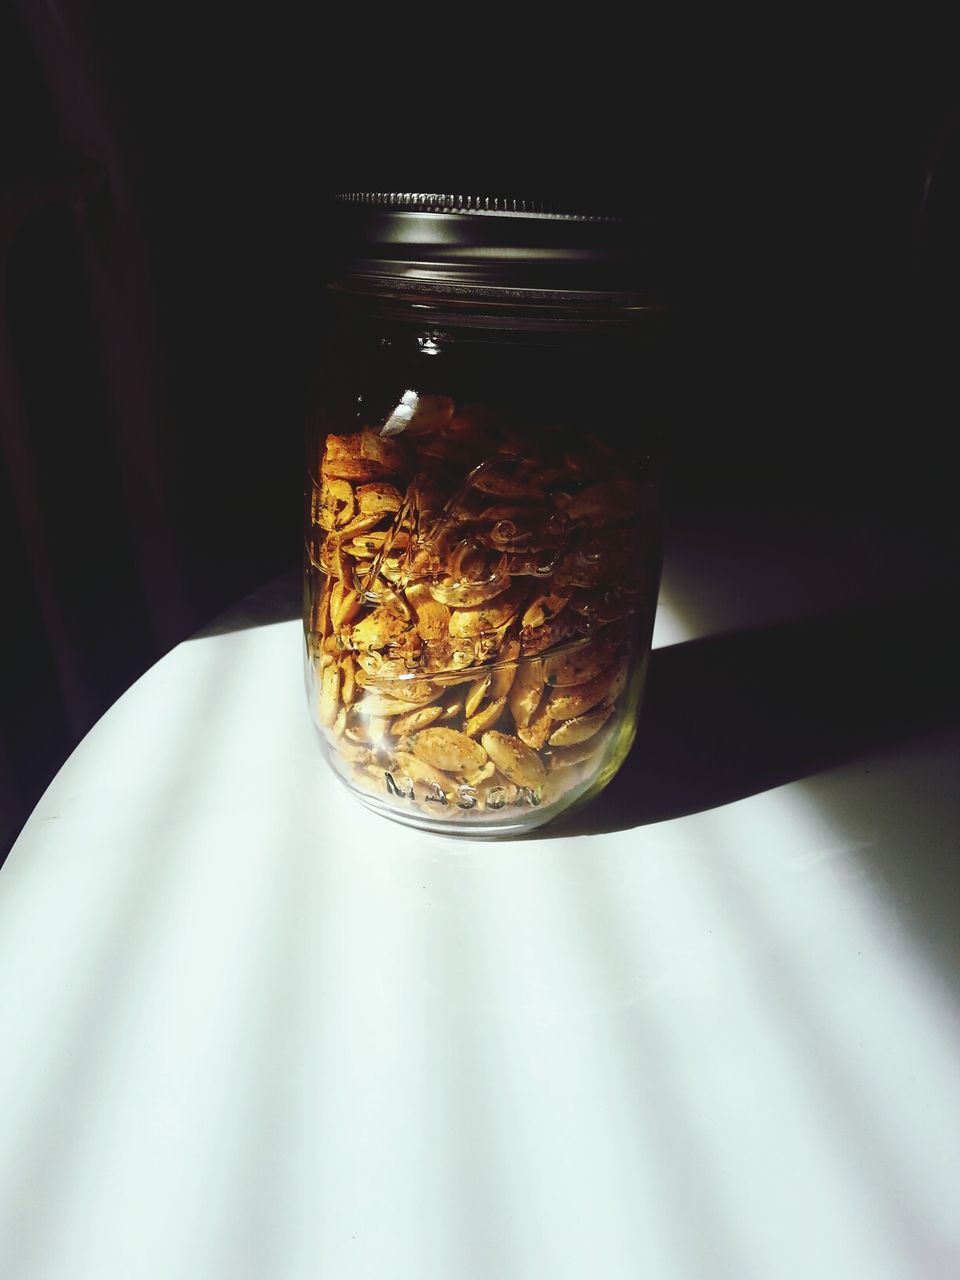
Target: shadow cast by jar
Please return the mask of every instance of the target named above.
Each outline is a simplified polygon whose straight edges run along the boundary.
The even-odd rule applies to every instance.
[[[887,605],[813,620],[701,639],[655,651],[637,741],[618,775],[595,801],[536,834],[553,837],[626,830],[711,809],[815,773],[954,721],[960,709],[960,683],[957,678],[960,596],[954,592],[895,601]]]

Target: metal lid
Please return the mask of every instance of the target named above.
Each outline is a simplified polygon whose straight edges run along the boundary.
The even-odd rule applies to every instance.
[[[611,301],[619,305],[656,306],[664,302],[666,269],[664,236],[652,220],[610,212],[585,212],[576,207],[545,199],[428,193],[355,192],[338,194],[343,249],[342,278],[347,285],[440,296],[517,297],[531,301]]]

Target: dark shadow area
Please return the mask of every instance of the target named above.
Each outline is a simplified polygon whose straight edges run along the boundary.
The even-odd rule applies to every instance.
[[[216,617],[208,624],[195,633],[192,639],[202,639],[255,627],[274,624],[302,618],[303,572],[301,566],[297,564],[264,583],[232,607]]]
[[[546,829],[550,836],[599,834],[672,819],[720,806],[824,770],[956,720],[960,707],[960,683],[957,676],[959,592],[890,601],[887,605],[810,621],[696,640],[655,651],[635,748],[614,780],[595,802]]]

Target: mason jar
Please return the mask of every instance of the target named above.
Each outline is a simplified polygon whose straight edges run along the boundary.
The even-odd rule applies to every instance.
[[[649,659],[660,572],[660,453],[670,400],[664,303],[655,247],[641,224],[537,203],[442,195],[359,193],[338,197],[342,252],[306,451],[304,654],[309,707],[330,765],[359,801],[388,818],[440,832],[473,835],[516,833],[538,826],[596,795],[617,771],[632,746]]]

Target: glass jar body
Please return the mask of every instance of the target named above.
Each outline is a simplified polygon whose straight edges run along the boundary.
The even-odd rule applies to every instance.
[[[648,663],[660,572],[660,446],[668,396],[661,333],[650,323],[531,317],[503,307],[434,307],[340,298],[324,355],[306,449],[304,647],[307,698],[330,765],[361,801],[394,820],[442,832],[481,835],[517,833],[540,825],[595,795],[613,776],[631,748]]]

